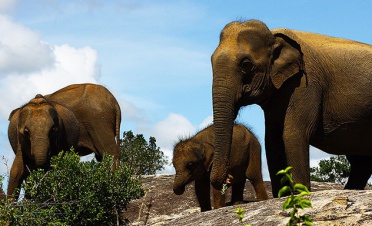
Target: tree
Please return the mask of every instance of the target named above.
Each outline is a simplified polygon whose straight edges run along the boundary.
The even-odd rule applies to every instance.
[[[123,164],[133,171],[133,174],[138,175],[148,175],[155,174],[159,170],[163,169],[165,164],[169,163],[168,162],[165,155],[156,144],[156,140],[154,137],[150,137],[148,143],[142,134],[137,134],[135,137],[132,131],[128,131],[123,133],[123,139],[120,140],[121,156],[121,163]]]
[[[331,159],[320,160],[319,162],[319,166],[317,167],[311,167],[310,170],[310,176],[312,181],[325,182],[330,182],[344,184],[347,182],[347,179],[350,174],[350,166],[348,161],[345,156],[341,155],[337,155],[339,156],[333,156],[329,158]]]

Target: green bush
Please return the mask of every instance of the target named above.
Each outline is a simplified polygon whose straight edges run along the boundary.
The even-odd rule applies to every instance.
[[[120,140],[121,156],[121,162],[125,165],[132,170],[135,175],[149,175],[154,174],[158,171],[163,169],[165,164],[169,163],[168,162],[165,155],[156,144],[156,140],[154,137],[150,137],[148,143],[142,134],[137,134],[135,137],[132,131],[128,131],[123,133],[123,139]]]
[[[93,160],[89,162],[80,162],[80,157],[72,151],[60,154],[51,159],[51,169],[45,173],[43,170],[34,170],[22,185],[26,195],[22,200],[15,204],[15,208],[8,212],[12,211],[12,216],[7,219],[11,221],[11,225],[113,225],[118,223],[122,224],[120,217],[130,200],[138,198],[144,195],[144,191],[141,189],[140,184],[132,175],[131,171],[122,165],[116,170],[112,172],[112,166],[113,162],[112,157],[105,155],[102,162],[97,162]]]

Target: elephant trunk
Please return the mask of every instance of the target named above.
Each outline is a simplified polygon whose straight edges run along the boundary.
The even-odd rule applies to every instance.
[[[34,142],[31,142],[31,153],[35,163],[36,168],[44,168],[44,169],[48,168],[50,155],[50,143],[48,139],[44,139],[41,138],[34,140]]]
[[[177,195],[182,195],[184,193],[187,180],[188,180],[184,175],[180,174],[176,174],[173,185],[173,192]]]
[[[213,85],[212,89],[213,101],[213,111],[215,131],[215,150],[213,164],[211,174],[211,183],[214,188],[220,190],[225,182],[226,181],[229,162],[233,127],[236,116],[235,101],[236,103],[236,92],[238,85],[237,81],[235,79],[228,76],[233,70],[225,66],[228,61],[225,56],[219,60],[221,66],[219,67],[214,65],[213,72]]]

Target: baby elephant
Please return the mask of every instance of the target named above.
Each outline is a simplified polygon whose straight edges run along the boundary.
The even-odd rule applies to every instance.
[[[195,189],[199,204],[202,212],[211,210],[210,189],[210,172],[213,161],[215,136],[214,138],[214,125],[211,125],[198,133],[193,137],[178,142],[174,147],[173,162],[176,172],[173,187],[174,194],[180,195],[184,193],[186,185],[195,180]],[[238,204],[243,202],[243,194],[246,178],[250,180],[256,193],[256,200],[267,200],[268,196],[263,182],[261,168],[261,147],[256,137],[243,125],[235,124],[233,130],[232,146],[229,165],[230,165],[228,173],[232,176],[231,182],[232,190],[232,196],[231,200],[232,204]],[[214,209],[225,206],[225,198],[220,191],[213,189],[213,205]]]

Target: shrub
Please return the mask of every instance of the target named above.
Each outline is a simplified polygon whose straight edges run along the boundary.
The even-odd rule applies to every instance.
[[[144,193],[138,181],[132,177],[132,173],[124,166],[120,166],[117,170],[111,171],[112,167],[113,161],[111,156],[105,155],[102,162],[96,162],[94,159],[89,162],[80,162],[80,157],[72,151],[60,154],[51,159],[51,169],[45,173],[43,170],[34,170],[22,185],[25,191],[25,197],[15,205],[14,217],[10,218],[12,225],[112,225],[121,221],[120,216],[128,204],[130,200],[141,197]]]

